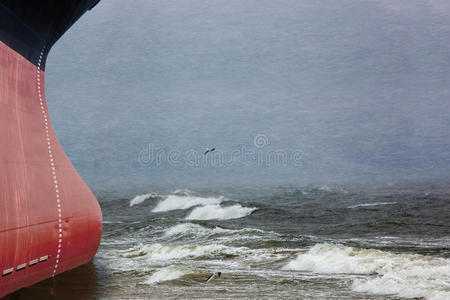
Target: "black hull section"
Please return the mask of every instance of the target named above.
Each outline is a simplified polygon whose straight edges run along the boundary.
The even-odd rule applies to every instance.
[[[17,0],[0,0],[0,40],[32,63],[37,66],[42,49],[44,49],[43,61],[40,65],[40,69],[45,70],[45,59],[52,45],[62,36],[64,32],[84,14],[88,10],[97,4],[100,0],[33,0],[29,1]]]

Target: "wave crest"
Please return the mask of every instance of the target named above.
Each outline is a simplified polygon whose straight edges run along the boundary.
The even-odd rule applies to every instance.
[[[256,237],[260,237],[261,235],[265,235],[278,236],[278,234],[274,232],[270,231],[265,231],[260,229],[252,228],[244,228],[237,230],[228,229],[222,228],[217,226],[213,228],[208,228],[197,224],[189,223],[182,223],[173,226],[169,228],[164,232],[164,236],[169,237],[180,235],[192,235],[198,237],[206,237],[214,235],[233,235],[238,237],[243,234],[248,238],[249,234],[253,235]]]
[[[138,195],[133,198],[130,202],[129,206],[131,207],[138,204],[142,203],[146,200],[153,197],[156,197],[156,195],[152,193],[147,193],[149,194]]]
[[[190,257],[198,257],[210,255],[214,256],[215,255],[221,253],[231,254],[236,252],[239,248],[235,248],[217,244],[205,245],[164,245],[157,243],[153,244],[143,245],[136,246],[122,252],[122,256],[129,258],[144,256],[149,259],[152,260],[164,261],[169,260]]]
[[[221,220],[235,219],[244,217],[249,215],[258,208],[252,207],[243,207],[239,204],[234,205],[225,207],[216,204],[214,205],[207,205],[195,208],[191,212],[186,218],[188,220],[210,220],[214,219]]]
[[[450,299],[450,293],[447,288],[450,277],[450,260],[442,258],[424,256],[415,254],[399,254],[373,249],[360,249],[337,244],[317,244],[306,253],[299,254],[297,258],[286,265],[284,269],[303,271],[310,271],[325,274],[339,273],[373,275],[365,279],[353,280],[352,289],[356,291],[382,295],[395,294],[401,297],[413,298],[422,297],[429,299]]]
[[[223,261],[223,259],[229,259],[233,257],[239,258],[239,261],[248,261],[255,262],[280,260],[292,255],[292,250],[282,249],[252,249],[245,247],[228,246],[216,243],[205,245],[164,245],[156,243],[135,246],[126,250],[121,250],[119,253],[120,256],[134,260],[138,259],[145,264],[146,262],[151,264],[182,259],[186,259],[207,260],[207,261],[216,260]]]
[[[180,209],[188,209],[195,206],[204,205],[208,205],[217,204],[221,203],[224,199],[223,197],[200,197],[184,195],[168,195],[164,200],[160,201],[157,205],[151,212],[163,212]]]
[[[150,284],[154,284],[156,283],[178,279],[186,275],[195,273],[194,272],[194,271],[190,269],[173,266],[169,266],[161,269],[153,273],[145,282],[145,283]]]

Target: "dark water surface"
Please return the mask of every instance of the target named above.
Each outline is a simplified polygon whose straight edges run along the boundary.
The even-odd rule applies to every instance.
[[[267,189],[248,189],[152,191],[125,193],[98,193],[104,217],[104,233],[98,253],[91,263],[20,291],[10,297],[14,299],[159,299],[164,298],[187,299],[225,299],[229,298],[270,299],[282,298],[299,299],[399,299],[407,298],[450,299],[450,188],[446,186],[426,186],[370,188],[329,186],[311,187],[282,187]],[[205,283],[210,272],[222,271],[222,276]]]

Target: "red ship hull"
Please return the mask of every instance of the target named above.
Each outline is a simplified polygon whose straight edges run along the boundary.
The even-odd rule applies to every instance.
[[[0,44],[0,233],[0,297],[90,261],[96,253],[102,233],[102,217],[99,204],[90,190],[80,177],[65,154],[58,141],[50,121],[45,98],[43,68],[48,50],[45,43],[35,61],[14,49],[2,40]]]

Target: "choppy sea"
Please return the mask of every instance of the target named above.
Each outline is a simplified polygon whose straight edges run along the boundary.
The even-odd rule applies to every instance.
[[[310,186],[301,188],[287,187],[256,189],[174,190],[170,191],[152,190],[127,193],[104,192],[97,195],[103,211],[104,233],[98,253],[92,263],[20,291],[16,296],[20,299],[270,299],[450,299],[450,188],[446,186],[381,187],[373,188],[333,186]],[[220,271],[221,275],[206,283],[207,276]]]

